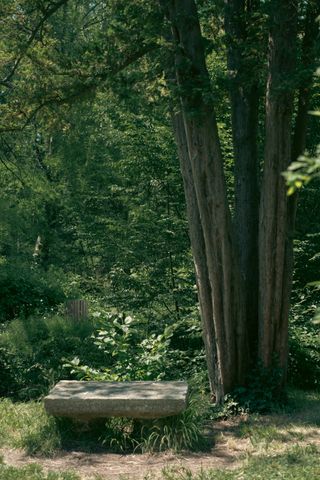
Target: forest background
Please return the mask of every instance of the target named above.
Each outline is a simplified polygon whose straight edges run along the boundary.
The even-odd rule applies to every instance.
[[[158,36],[160,9],[151,7],[148,2],[24,1],[1,2],[1,80],[0,153],[1,210],[0,225],[0,314],[1,318],[0,353],[0,395],[23,399],[39,398],[60,378],[123,380],[136,379],[191,379],[199,385],[207,385],[207,377],[183,188],[171,122],[170,94],[164,70],[167,46],[166,39]],[[300,191],[294,244],[295,262],[290,321],[289,382],[302,388],[317,388],[320,380],[320,363],[318,325],[312,322],[318,301],[318,290],[312,284],[319,279],[319,180],[315,179]],[[206,59],[211,81],[225,170],[230,206],[234,198],[234,162],[229,95],[229,80],[222,4],[202,1],[197,6],[205,41]],[[263,411],[270,406],[277,388],[277,369],[255,373],[255,383],[238,393],[246,404]],[[70,298],[87,298],[91,317],[80,326],[65,318],[63,303]],[[258,73],[263,84],[266,72],[267,11],[262,9],[255,19],[261,35],[261,44],[252,47],[254,58],[262,58]],[[306,145],[311,155],[315,154],[320,138],[318,118],[309,115]],[[316,55],[296,80],[302,87],[316,69]],[[310,111],[319,107],[319,84],[316,79],[310,89]],[[264,125],[260,121],[258,131],[258,150],[262,158]],[[301,2],[301,22],[305,21],[305,3]],[[293,186],[300,187],[300,179],[293,179]]]

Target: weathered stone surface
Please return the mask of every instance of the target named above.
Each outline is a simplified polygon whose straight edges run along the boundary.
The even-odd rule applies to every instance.
[[[60,381],[49,393],[44,400],[45,409],[49,413],[56,416],[64,416],[88,420],[101,417],[121,416],[135,418],[157,418],[179,414],[186,408],[188,388],[187,383],[181,381],[163,382],[140,381],[134,382],[102,382],[80,381]]]

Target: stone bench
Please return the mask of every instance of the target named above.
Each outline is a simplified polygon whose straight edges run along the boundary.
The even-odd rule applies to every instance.
[[[64,381],[58,382],[44,399],[44,405],[47,412],[55,416],[70,417],[86,421],[97,418],[116,417],[127,417],[139,419],[152,419],[169,416],[176,415],[185,410],[187,403],[188,386],[186,382],[178,381],[165,381],[155,382],[147,381],[125,382]]]

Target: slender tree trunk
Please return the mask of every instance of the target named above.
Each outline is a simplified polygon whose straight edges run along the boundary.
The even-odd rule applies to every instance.
[[[186,201],[187,214],[191,244],[195,268],[196,280],[199,299],[201,317],[203,329],[203,337],[205,348],[209,382],[211,390],[220,401],[224,395],[221,389],[221,380],[217,366],[217,357],[213,319],[213,310],[211,286],[206,262],[205,251],[205,243],[193,180],[192,170],[182,114],[181,112],[173,115],[172,119],[178,151]]]
[[[258,262],[259,191],[258,180],[257,137],[258,111],[258,88],[256,76],[250,74],[250,63],[246,58],[248,30],[250,15],[254,8],[254,3],[246,0],[225,0],[225,27],[227,35],[227,55],[229,76],[235,168],[235,194],[234,231],[243,285],[244,304],[251,359],[255,359],[257,351],[258,327],[258,285],[259,281]]]
[[[288,270],[288,260],[291,256],[292,243],[288,237],[288,203],[285,184],[281,173],[286,170],[292,158],[291,141],[291,130],[293,109],[294,87],[291,82],[295,70],[296,52],[296,29],[298,5],[296,0],[274,0],[271,5],[272,10],[270,22],[269,49],[269,73],[266,97],[266,130],[264,170],[261,197],[259,233],[259,268],[260,272],[259,313],[259,355],[265,367],[270,366],[274,359],[278,361],[284,372],[286,371],[288,347],[288,326],[289,300],[291,288],[291,274]]]
[[[298,105],[295,119],[294,132],[292,146],[292,161],[295,161],[304,151],[306,146],[307,120],[308,118],[309,104],[314,73],[316,66],[316,45],[320,39],[319,26],[317,19],[320,13],[320,4],[318,0],[309,0],[306,15],[304,29],[304,33],[301,50],[301,65],[303,73],[298,92]]]

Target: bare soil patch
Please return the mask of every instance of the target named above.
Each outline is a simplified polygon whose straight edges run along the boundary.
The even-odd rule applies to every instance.
[[[153,478],[160,476],[161,472],[164,468],[185,468],[195,472],[202,469],[234,467],[238,465],[239,460],[236,452],[230,452],[222,445],[218,445],[212,451],[205,454],[195,453],[189,453],[176,455],[172,453],[152,454],[127,454],[127,455],[103,453],[67,452],[61,452],[53,458],[33,457],[27,455],[23,450],[11,449],[1,449],[0,451],[5,463],[13,466],[20,467],[32,463],[38,463],[47,471],[62,471],[71,470],[76,472],[84,479],[93,479],[99,475],[104,479],[116,480],[126,477],[136,480],[142,479],[149,475]]]

